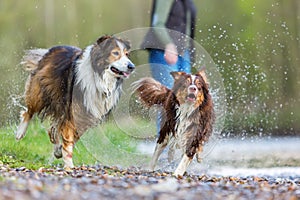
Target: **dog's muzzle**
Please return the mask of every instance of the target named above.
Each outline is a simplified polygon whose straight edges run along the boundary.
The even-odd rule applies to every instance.
[[[193,102],[196,101],[196,97],[198,90],[196,86],[194,85],[190,85],[188,88],[188,92],[187,99],[189,102]]]
[[[123,72],[123,76],[126,78],[130,76],[129,75],[135,70],[135,65],[129,60],[127,67],[127,71],[125,72]]]
[[[120,77],[124,77],[125,78],[129,77],[129,76],[135,69],[135,65],[126,57],[124,57],[119,60],[111,64],[110,69],[114,74]]]

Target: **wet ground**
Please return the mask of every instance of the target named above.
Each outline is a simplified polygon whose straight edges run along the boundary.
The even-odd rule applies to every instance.
[[[42,168],[35,171],[24,168],[10,168],[4,165],[0,165],[0,199],[114,199],[288,199],[292,200],[300,199],[300,147],[298,139],[280,138],[282,139],[262,140],[257,141],[245,140],[240,141],[232,140],[224,141],[216,145],[210,153],[203,158],[202,169],[197,163],[193,163],[189,169],[187,175],[180,178],[175,178],[168,171],[168,167],[154,172],[149,172],[145,170],[133,167],[128,168],[114,167],[110,167],[101,165],[89,166],[81,166],[70,172],[67,172],[59,168],[47,169]],[[147,147],[152,148],[150,143]]]
[[[180,179],[175,178],[169,173],[160,171],[152,173],[135,168],[123,169],[112,167],[98,166],[88,167],[84,166],[70,172],[66,172],[60,169],[42,169],[34,171],[23,168],[11,169],[1,165],[0,199],[300,199],[300,176],[291,175],[278,177],[268,176],[229,176],[207,175],[187,175]]]
[[[199,165],[194,159],[188,170],[188,173],[193,174],[199,174],[204,173],[224,175],[274,175],[272,176],[290,173],[300,175],[300,155],[300,137],[282,137],[280,138],[269,138],[247,139],[224,139],[208,144],[204,149],[202,161]],[[140,151],[142,152],[151,154],[154,150],[155,146],[155,142],[150,142],[148,143],[141,143],[139,147]],[[159,164],[160,168],[172,171],[176,165],[167,163],[166,153],[161,156],[162,158]]]

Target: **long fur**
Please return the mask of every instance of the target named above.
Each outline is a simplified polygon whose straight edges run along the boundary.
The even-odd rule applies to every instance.
[[[94,44],[87,47],[83,50],[79,48],[71,46],[56,46],[49,49],[38,49],[26,51],[23,61],[21,62],[30,73],[25,86],[25,103],[28,109],[21,114],[21,122],[16,132],[16,139],[22,139],[25,135],[28,124],[34,114],[38,114],[43,119],[47,117],[51,119],[52,123],[48,133],[51,141],[55,146],[55,150],[54,154],[57,158],[63,157],[66,169],[74,167],[72,159],[73,148],[76,142],[87,129],[101,122],[116,105],[120,97],[123,80],[134,70],[134,66],[127,56],[130,47],[129,42],[110,36],[102,36]],[[62,147],[59,141],[62,140]]]
[[[182,175],[195,154],[201,153],[203,145],[209,138],[212,132],[214,120],[215,119],[212,99],[209,93],[208,86],[204,72],[202,71],[193,76],[182,72],[172,72],[175,82],[172,89],[167,88],[158,82],[151,78],[143,78],[133,84],[134,90],[140,100],[146,107],[150,107],[156,104],[161,105],[164,109],[161,122],[161,128],[159,132],[159,136],[153,157],[150,166],[153,171],[158,158],[162,151],[168,144],[170,145],[169,158],[173,156],[172,152],[176,146],[182,150],[183,154],[182,160],[175,172],[175,175]],[[186,85],[189,79],[191,83],[191,79],[197,79],[197,83],[199,92],[194,103],[186,103],[187,90],[190,85]]]
[[[154,105],[159,105],[163,107],[161,115],[161,128],[159,132],[159,137],[157,143],[161,144],[169,134],[173,134],[175,136],[176,115],[178,107],[177,106],[179,103],[176,98],[175,94],[169,89],[161,84],[157,81],[151,78],[145,77],[133,83],[132,85],[135,92],[138,93],[139,99],[143,102],[145,106],[150,107]]]
[[[92,46],[88,46],[85,50],[80,61],[78,61],[78,66],[76,69],[77,78],[75,84],[80,86],[81,91],[84,91],[84,104],[89,112],[96,118],[101,119],[107,111],[114,105],[116,105],[118,100],[119,100],[121,87],[118,87],[121,85],[116,85],[119,83],[117,79],[108,73],[103,73],[102,76],[98,73],[94,73],[91,63],[91,54]],[[107,94],[113,94],[110,98],[106,98]]]

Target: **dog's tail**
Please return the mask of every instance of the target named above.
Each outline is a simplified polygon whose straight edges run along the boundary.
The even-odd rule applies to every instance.
[[[176,119],[176,115],[177,105],[179,104],[174,92],[152,78],[146,78],[148,77],[140,79],[132,84],[134,91],[139,97],[140,101],[148,107],[155,105],[160,105],[164,108],[164,112],[161,113],[161,125],[159,133],[159,137],[157,143],[161,144],[165,139],[167,135],[171,134],[175,134]]]
[[[154,105],[163,105],[170,93],[172,93],[171,90],[164,86],[160,83],[152,78],[146,77],[132,83],[133,89],[134,92],[138,95],[141,102],[145,104],[148,108]]]
[[[33,49],[29,50],[26,50],[24,55],[20,64],[24,66],[25,70],[30,71],[31,71],[35,70],[38,66],[38,64],[39,62],[48,51],[48,49]]]

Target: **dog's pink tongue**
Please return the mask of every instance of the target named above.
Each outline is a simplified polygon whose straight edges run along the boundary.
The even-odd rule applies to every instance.
[[[187,100],[191,102],[194,102],[195,100],[195,98],[193,97],[187,97]]]
[[[131,73],[123,72],[123,75],[126,77],[128,77],[130,74]]]

